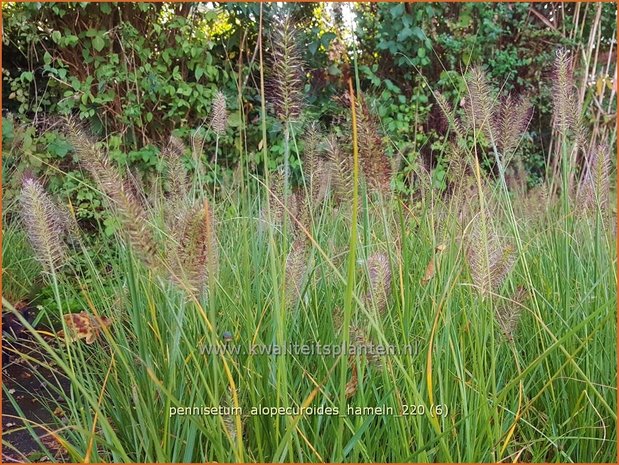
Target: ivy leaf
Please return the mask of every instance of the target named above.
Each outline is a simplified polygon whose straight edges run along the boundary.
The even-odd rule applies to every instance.
[[[240,126],[242,122],[241,115],[239,111],[238,111],[231,113],[228,118],[228,125],[231,127],[236,127]]]
[[[104,225],[104,231],[105,235],[109,237],[114,235],[120,228],[120,223],[113,217],[108,217],[103,221]]]
[[[204,74],[204,68],[203,68],[200,66],[196,66],[195,73],[195,78],[197,82]]]
[[[405,27],[399,32],[397,36],[398,40],[402,42],[409,38],[412,34],[412,30],[408,27]]]
[[[72,147],[67,141],[60,139],[56,139],[49,144],[48,147],[49,152],[59,158],[63,158],[71,151]]]
[[[101,35],[98,35],[92,39],[92,44],[94,48],[97,52],[101,52],[105,45],[105,41]]]
[[[398,4],[390,9],[391,16],[395,19],[396,18],[400,17],[404,14],[405,10],[404,4],[402,3],[398,3]]]
[[[317,51],[319,43],[316,41],[314,41],[310,43],[308,47],[309,50],[312,55],[315,55]]]
[[[321,37],[321,39],[320,39],[323,46],[328,47],[328,46],[332,40],[336,38],[336,34],[335,34],[331,32],[325,32]]]
[[[333,76],[337,76],[341,75],[341,71],[339,69],[335,64],[331,64],[327,69],[328,73]]]
[[[416,36],[419,40],[423,40],[427,37],[426,36],[422,29],[417,26],[416,26],[412,28],[412,34]]]
[[[14,138],[14,124],[12,119],[10,118],[3,118],[2,131],[2,135],[3,143],[9,142],[13,140]]]
[[[74,46],[78,43],[79,39],[76,35],[69,35],[65,37],[63,42],[65,46]],[[60,33],[59,35],[59,41],[61,40]]]

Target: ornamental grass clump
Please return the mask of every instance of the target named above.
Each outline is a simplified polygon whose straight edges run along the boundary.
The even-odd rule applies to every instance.
[[[550,192],[553,170],[534,189],[517,153],[532,113],[528,96],[504,96],[478,67],[435,100],[450,126],[444,141],[423,138],[389,140],[368,94],[360,99],[351,79],[345,108],[319,113],[295,105],[306,76],[285,64],[312,25],[297,23],[302,33],[290,39],[294,23],[276,10],[269,53],[284,87],[268,94],[263,91],[265,63],[244,61],[252,52],[245,47],[239,57],[239,84],[260,72],[262,136],[254,128],[256,93],[237,95],[242,126],[227,127],[224,94],[214,94],[211,118],[202,129],[178,127],[170,139],[143,185],[84,131],[67,131],[75,156],[96,184],[80,181],[83,188],[101,195],[119,227],[116,236],[79,241],[75,249],[63,245],[69,219],[45,192],[41,181],[26,176],[20,200],[24,225],[41,262],[52,277],[37,303],[64,328],[67,344],[23,323],[44,356],[38,364],[71,387],[34,395],[50,408],[50,428],[72,462],[392,462],[613,461],[616,414],[615,245],[587,215],[592,210],[610,211],[611,154],[604,145],[583,146],[568,171],[578,181],[564,213]],[[216,189],[206,190],[219,163],[240,160],[238,180],[215,174]],[[15,235],[2,254],[13,255],[11,274],[23,251]],[[341,409],[336,415],[288,412],[297,408]],[[367,79],[351,49],[350,77],[357,70],[363,86]],[[219,136],[240,150],[219,154]],[[399,158],[389,153],[404,153],[402,175],[395,184]],[[42,382],[50,383],[42,369],[32,371]],[[208,166],[211,171],[203,180],[196,173]],[[22,354],[30,364],[38,361],[30,352]],[[25,422],[35,440],[39,429]],[[258,40],[256,56],[262,57],[263,42]],[[570,144],[577,127],[566,129]],[[5,389],[11,404],[20,401]],[[64,419],[51,414],[61,407]],[[210,408],[228,409],[215,415]]]

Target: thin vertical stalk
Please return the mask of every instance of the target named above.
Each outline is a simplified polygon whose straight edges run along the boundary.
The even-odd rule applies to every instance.
[[[565,310],[569,308],[571,289],[570,280],[571,276],[570,265],[571,267],[570,253],[570,242],[569,238],[571,233],[570,228],[570,206],[569,189],[571,173],[571,161],[568,154],[567,139],[567,134],[561,134],[562,180],[562,191],[561,195],[564,220],[563,247],[564,257],[564,279],[562,280],[564,284]]]
[[[273,233],[273,229],[268,227],[270,273],[272,289],[274,289],[273,297],[274,330],[276,343],[283,347],[285,343],[285,308],[279,291],[280,285],[276,252],[276,244]],[[263,4],[261,3],[259,13],[259,31],[258,36],[259,46],[261,109],[262,145],[265,181],[267,191],[270,191],[268,158],[266,116],[266,100],[263,51]],[[288,405],[288,395],[286,369],[286,356],[278,356],[276,367],[276,403],[277,407]],[[275,436],[277,442],[281,436],[280,422],[275,420]],[[271,223],[272,215],[270,202],[266,200],[267,216]],[[290,434],[287,439],[287,450],[292,454]]]
[[[355,284],[355,271],[357,239],[358,201],[359,164],[358,143],[356,109],[355,96],[352,81],[349,77],[349,89],[352,123],[353,174],[352,210],[347,273],[347,284],[344,297],[344,304],[342,334],[343,344],[347,352],[350,341],[350,325],[352,310],[353,296]],[[340,373],[339,394],[339,406],[340,412],[346,412],[346,397],[345,392],[348,369],[348,359],[344,356],[342,359],[342,365]],[[339,448],[340,460],[342,452],[342,441],[344,425],[344,417],[341,417],[339,422],[336,443]]]
[[[290,153],[290,122],[286,120],[284,127],[284,194],[285,204],[288,208],[288,194],[290,183],[290,163],[289,159]]]
[[[216,134],[215,158],[214,163],[215,163],[214,172],[214,185],[213,192],[215,193],[217,188],[218,180],[217,176],[218,160],[219,139],[219,134]]]

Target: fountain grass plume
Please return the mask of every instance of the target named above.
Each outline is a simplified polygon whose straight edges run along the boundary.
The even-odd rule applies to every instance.
[[[308,185],[311,199],[311,207],[314,209],[319,206],[326,197],[330,180],[330,172],[328,164],[322,153],[325,147],[321,143],[321,134],[316,123],[310,123],[305,132],[303,139],[304,143],[303,162],[305,181]]]
[[[204,290],[209,278],[217,275],[219,267],[219,257],[215,226],[214,215],[207,199],[202,202],[196,202],[181,211],[175,223],[175,230],[171,232],[171,242],[168,254],[168,260],[181,277],[191,286],[191,290],[199,294]]]
[[[514,97],[510,95],[502,103],[496,129],[498,147],[505,159],[505,165],[507,165],[509,160],[518,146],[523,133],[526,131],[532,115],[532,106],[530,100],[526,96]]]
[[[611,161],[607,144],[596,144],[588,153],[585,159],[585,167],[583,175],[578,186],[577,197],[577,204],[581,207],[581,211],[587,212],[596,211],[598,207],[602,213],[608,209],[610,198],[610,181]]]
[[[498,291],[515,263],[516,256],[514,246],[503,241],[489,223],[486,225],[485,238],[481,226],[481,219],[474,219],[469,233],[466,254],[472,279],[476,288],[483,297]]]
[[[226,97],[221,91],[217,91],[213,100],[212,106],[211,117],[211,126],[216,135],[220,136],[225,133],[227,126],[228,117],[227,110]]]
[[[378,120],[371,112],[367,104],[364,99],[357,98],[357,125],[359,137],[359,159],[363,173],[369,189],[373,191],[378,192],[385,196],[390,193],[390,186],[392,174],[392,168],[391,163],[385,152],[385,148],[380,134]]]
[[[144,205],[129,186],[127,180],[112,163],[110,159],[85,132],[73,122],[69,121],[66,126],[66,137],[73,147],[80,160],[81,164],[87,169],[99,187],[106,195],[114,211],[118,214],[124,235],[146,265],[153,268],[158,268],[160,264],[157,254],[157,247]]]
[[[370,306],[372,301],[377,311],[381,315],[385,313],[391,289],[391,269],[388,256],[382,252],[377,252],[368,257],[367,264],[369,275],[369,288],[365,297],[366,305]]]
[[[518,286],[511,298],[501,302],[496,308],[495,315],[497,323],[501,331],[508,342],[513,343],[524,307],[524,303],[528,296],[528,292],[524,286]]]
[[[271,43],[272,51],[270,88],[272,93],[272,100],[277,116],[282,122],[291,123],[300,119],[303,107],[303,64],[298,46],[297,34],[292,19],[289,15],[285,15],[276,21],[272,30]]]
[[[485,72],[479,67],[474,67],[469,72],[466,79],[468,94],[465,104],[466,117],[465,121],[467,129],[473,133],[482,132],[490,143],[494,140],[493,132],[497,114],[497,108],[494,102],[495,100],[494,93],[487,79]]]
[[[465,138],[465,130],[460,119],[456,115],[452,106],[450,103],[440,92],[436,91],[434,94],[435,98],[448,127],[454,131],[458,142],[462,142]]]
[[[343,151],[335,134],[329,134],[324,141],[325,152],[329,161],[333,188],[336,200],[340,203],[345,202],[349,199],[353,186],[353,181],[352,158]]]
[[[557,50],[554,66],[553,93],[552,91],[554,124],[560,133],[566,135],[569,130],[573,130],[577,121],[577,110],[576,97],[574,88],[573,69],[573,59],[570,55],[569,50],[561,48]]]
[[[24,177],[20,198],[21,216],[30,242],[37,258],[46,272],[52,273],[65,263],[67,257],[67,251],[63,238],[68,226],[64,217],[38,181],[31,176]]]
[[[187,196],[189,189],[187,173],[182,162],[182,158],[186,148],[181,139],[175,136],[171,136],[167,145],[164,149],[162,154],[166,162],[167,172],[167,179],[169,186],[170,199],[174,200],[183,199]]]

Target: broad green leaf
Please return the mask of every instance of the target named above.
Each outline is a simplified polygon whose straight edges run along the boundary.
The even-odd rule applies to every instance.
[[[97,52],[101,52],[105,45],[105,41],[102,36],[98,35],[92,39],[92,44],[94,48]]]

